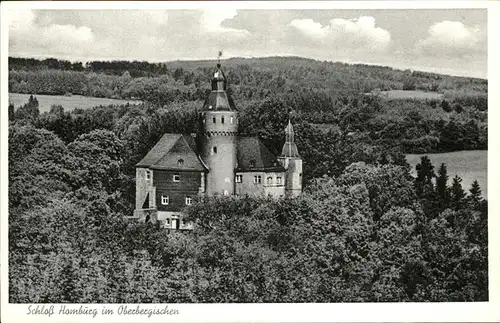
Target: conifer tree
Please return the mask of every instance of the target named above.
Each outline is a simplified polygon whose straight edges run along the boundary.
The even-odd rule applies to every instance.
[[[10,120],[14,120],[15,116],[14,109],[14,105],[11,103],[9,103],[8,110],[8,119]]]
[[[416,164],[417,176],[415,183],[415,189],[418,196],[421,197],[430,189],[433,189],[433,185],[432,180],[435,177],[434,168],[428,156],[422,156],[420,164]]]
[[[453,208],[457,210],[460,209],[466,196],[466,194],[461,185],[462,180],[457,174],[453,179],[452,185],[450,190],[451,204]]]
[[[438,175],[436,179],[436,191],[439,201],[441,209],[442,210],[443,210],[448,207],[449,203],[449,191],[447,185],[448,178],[446,164],[442,163],[438,171]]]
[[[470,190],[469,189],[470,195],[468,198],[469,202],[471,203],[473,207],[477,209],[482,201],[483,199],[481,195],[482,193],[479,185],[476,179],[472,184]]]

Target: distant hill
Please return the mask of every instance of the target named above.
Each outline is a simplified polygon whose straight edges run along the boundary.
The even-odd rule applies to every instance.
[[[261,120],[249,128],[258,129],[262,123],[279,115],[284,116],[292,109],[298,118],[324,133],[353,133],[363,136],[360,140],[379,143],[384,146],[397,147],[408,153],[420,153],[487,149],[487,139],[488,81],[483,79],[449,76],[416,71],[394,69],[389,67],[328,62],[298,57],[267,57],[263,58],[233,58],[222,61],[224,71],[230,84],[228,89],[242,115],[253,115],[246,120]],[[201,105],[210,91],[210,79],[216,64],[216,60],[180,61],[159,63],[116,61],[96,61],[83,64],[52,59],[42,60],[11,58],[9,69],[9,88],[12,93],[31,94],[60,95],[66,98],[70,93],[77,97],[83,109],[83,101],[98,98],[142,101],[146,107],[156,110],[175,104],[185,111]],[[280,127],[278,138],[282,136]]]

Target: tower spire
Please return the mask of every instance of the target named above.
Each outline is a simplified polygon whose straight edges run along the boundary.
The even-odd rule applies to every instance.
[[[291,115],[292,111],[290,109],[289,114],[288,123],[285,129],[285,143],[283,147],[281,157],[300,157],[298,153],[298,150],[296,145],[294,141],[294,131],[293,126],[291,122]]]

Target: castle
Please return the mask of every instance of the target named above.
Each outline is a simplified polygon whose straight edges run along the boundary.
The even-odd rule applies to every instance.
[[[227,92],[227,81],[219,62],[211,80],[211,92],[206,99],[199,114],[199,127],[198,136],[166,133],[136,166],[136,207],[133,218],[143,222],[154,222],[167,229],[191,229],[193,225],[182,220],[182,210],[201,196],[228,196],[232,195],[275,196],[298,196],[302,190],[302,161],[295,143],[293,126],[290,121],[285,129],[285,142],[280,157],[271,153],[257,137],[238,137],[238,111],[231,97]]]

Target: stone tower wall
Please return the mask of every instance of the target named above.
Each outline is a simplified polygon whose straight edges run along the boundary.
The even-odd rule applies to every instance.
[[[285,194],[291,196],[297,196],[301,194],[302,190],[302,161],[300,158],[280,157],[279,160],[280,162],[286,170],[285,175]]]
[[[203,130],[201,147],[202,153],[202,157],[209,169],[206,179],[207,183],[206,188],[207,195],[211,196],[216,195],[234,195],[234,170],[237,164],[237,112],[233,111],[214,111],[212,112],[204,112],[201,116]],[[212,122],[215,117],[216,123]],[[216,146],[217,152],[213,151]],[[224,123],[221,122],[224,117]]]

